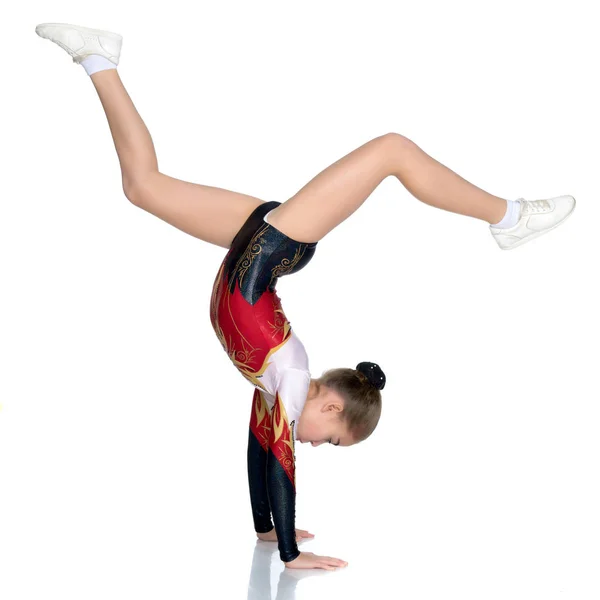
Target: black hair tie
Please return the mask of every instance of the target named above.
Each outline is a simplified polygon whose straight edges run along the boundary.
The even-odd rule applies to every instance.
[[[385,374],[377,364],[370,362],[360,362],[355,369],[365,375],[368,380],[376,389],[381,390],[384,388],[386,380]]]

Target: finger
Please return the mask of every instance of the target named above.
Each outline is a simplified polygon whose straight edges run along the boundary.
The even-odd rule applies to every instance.
[[[328,557],[322,557],[321,564],[328,568],[332,568],[333,569],[339,566],[330,560],[328,560]]]
[[[296,531],[305,537],[312,536],[310,537],[314,537],[314,534],[312,534],[306,530],[300,530],[300,529]]]

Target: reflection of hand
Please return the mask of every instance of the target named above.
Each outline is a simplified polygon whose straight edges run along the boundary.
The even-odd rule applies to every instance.
[[[320,556],[310,552],[301,552],[299,556],[292,561],[284,563],[287,568],[296,569],[310,569],[319,568],[327,570],[335,570],[336,567],[346,567],[348,563],[340,559],[327,556]]]
[[[257,533],[257,538],[263,541],[277,541],[277,535],[274,527],[272,530],[266,533]],[[308,531],[299,529],[295,529],[296,537],[296,542],[298,542],[304,538],[314,538],[314,534],[309,533]]]

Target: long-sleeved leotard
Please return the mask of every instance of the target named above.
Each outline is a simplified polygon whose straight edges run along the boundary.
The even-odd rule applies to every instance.
[[[278,277],[296,272],[305,266],[314,254],[317,243],[308,244],[292,240],[267,222],[265,215],[281,203],[268,201],[255,210],[235,237],[215,279],[211,301],[211,323],[224,349],[241,374],[254,386],[248,445],[248,470],[250,495],[256,532],[266,532],[274,528],[268,511],[272,512],[281,558],[286,563],[300,555],[295,539],[295,456],[294,451],[295,429],[306,400],[310,381],[308,358],[302,342],[292,330],[275,289]]]
[[[269,532],[273,527],[270,516],[271,508],[279,543],[280,558],[287,563],[300,555],[295,540],[295,456],[294,452],[295,434],[293,430],[298,421],[303,405],[302,395],[306,398],[311,376],[305,371],[289,368],[284,372],[273,403],[271,413],[269,395],[255,388],[252,406],[248,447],[248,471],[251,502],[256,532]]]

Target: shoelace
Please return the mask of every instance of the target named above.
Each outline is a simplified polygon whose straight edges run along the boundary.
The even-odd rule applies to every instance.
[[[58,40],[53,40],[54,42],[66,51],[72,56],[76,55],[75,54],[73,50],[72,50],[67,46],[63,43]]]
[[[526,201],[522,199],[522,209],[521,216],[529,214],[548,212],[550,209],[551,211],[551,206],[548,201],[544,199],[540,200]]]

